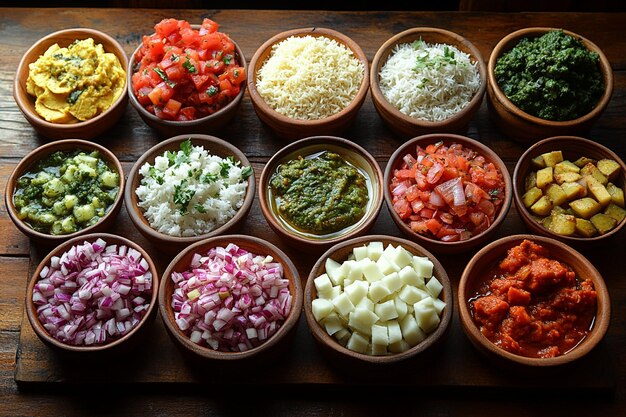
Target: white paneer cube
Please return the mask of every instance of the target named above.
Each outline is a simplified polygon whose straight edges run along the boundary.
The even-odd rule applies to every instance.
[[[364,334],[370,335],[372,326],[374,324],[379,320],[379,317],[372,311],[360,308],[356,308],[350,315],[348,322],[349,327]]]
[[[346,345],[347,348],[358,353],[363,353],[364,355],[367,351],[369,342],[368,339],[361,334],[357,332],[353,332],[348,341]]]
[[[318,293],[318,298],[321,298],[331,300],[333,299],[342,293],[341,287],[339,286],[333,286],[329,292],[327,293]]]
[[[383,243],[381,242],[370,242],[367,247],[368,249],[368,258],[375,262],[379,259],[383,252],[384,248]]]
[[[440,319],[436,311],[432,298],[428,297],[421,300],[414,304],[414,313],[415,319],[418,325],[425,333],[429,333],[433,331],[439,325]]]
[[[393,319],[398,318],[398,313],[395,307],[395,304],[393,300],[389,300],[380,304],[376,304],[374,310],[375,314],[379,317],[381,321],[387,321]]]
[[[334,335],[335,339],[343,346],[346,346],[350,337],[352,333],[347,329],[343,328],[345,329],[340,330],[336,333]]]
[[[347,317],[355,308],[353,304],[346,293],[342,293],[332,299],[332,302],[335,307],[336,311],[342,316]]]
[[[340,331],[346,328],[344,323],[339,316],[335,313],[331,313],[323,319],[321,323],[323,324],[325,328],[327,333],[331,336]]]
[[[342,271],[340,271],[342,264],[339,263],[328,257],[325,262],[325,271],[326,273],[332,281],[334,285],[338,285],[342,282],[345,277],[341,277]]]
[[[330,300],[318,298],[312,301],[312,312],[316,320],[319,322],[330,314],[335,309],[333,304]]]
[[[370,260],[370,259],[360,261],[362,264],[362,271],[364,276],[366,280],[370,282],[374,282],[382,279],[384,276],[377,263]]]
[[[412,264],[413,259],[413,255],[407,250],[402,246],[399,245],[396,250],[395,258],[394,259],[394,263],[401,269],[407,266]]]
[[[403,285],[403,281],[400,277],[398,273],[399,272],[394,272],[390,274],[385,276],[382,280],[383,284],[388,288],[391,293],[394,293],[400,289]]]
[[[421,288],[425,287],[424,277],[419,275],[412,266],[406,266],[400,270],[398,274],[401,279],[405,285],[410,285],[416,287]]]
[[[430,298],[430,294],[423,290],[413,286],[406,285],[399,291],[398,297],[403,300],[406,304],[412,305],[426,297]]]
[[[376,303],[385,297],[391,294],[387,287],[380,281],[375,281],[370,284],[369,289],[368,295],[371,300]]]
[[[414,269],[421,277],[428,278],[432,276],[432,271],[434,266],[432,262],[429,258],[425,257],[413,256],[412,264]]]
[[[368,297],[363,297],[356,307],[359,308],[363,308],[373,312],[375,308],[375,306],[374,302],[369,299]]]
[[[388,330],[389,343],[390,345],[398,342],[402,340],[403,339],[401,329],[399,323],[395,320],[391,320],[386,323]]]
[[[323,274],[318,277],[314,279],[314,282],[316,290],[319,295],[324,296],[330,294],[333,285],[328,275],[327,274]]]
[[[386,252],[384,252],[381,257],[380,257],[376,263],[383,274],[386,275],[399,270],[395,264],[386,256]]]
[[[366,281],[362,281],[358,280],[353,282],[349,285],[344,288],[344,291],[348,296],[353,304],[356,305],[365,297],[367,296],[369,287],[369,283]]]
[[[371,335],[372,344],[388,346],[389,342],[388,334],[388,330],[387,326],[385,326],[374,324],[371,329]]]
[[[426,289],[434,299],[438,298],[443,288],[443,286],[437,278],[433,276],[433,277],[430,278],[426,284]]]
[[[368,257],[368,247],[366,246],[359,246],[361,247],[356,247],[353,249],[353,253],[356,261],[359,261],[363,259]]]
[[[438,315],[441,316],[442,311],[443,311],[446,306],[446,303],[442,300],[438,298],[433,300],[433,303]]]
[[[347,272],[346,278],[352,281],[361,280],[363,279],[363,274],[362,267],[361,263],[360,263],[355,260],[353,261],[348,261],[344,262],[345,267]]]
[[[388,351],[387,350],[387,346],[385,345],[381,345],[372,344],[369,348],[369,353],[373,356],[382,356],[387,355]]]
[[[389,345],[388,350],[392,353],[402,353],[410,349],[412,347],[403,339],[400,340],[400,341]]]
[[[411,347],[415,346],[425,339],[426,336],[424,332],[421,330],[413,316],[407,314],[404,319],[400,321],[400,325],[402,333],[404,339]]]
[[[401,320],[405,317],[408,311],[408,307],[406,303],[398,297],[395,297],[394,300],[395,307],[398,314],[398,319]]]

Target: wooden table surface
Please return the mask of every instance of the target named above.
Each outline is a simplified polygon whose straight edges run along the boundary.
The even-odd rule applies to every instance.
[[[265,385],[262,377],[249,378],[242,372],[240,385],[192,384],[136,383],[115,384],[115,374],[88,378],[90,368],[70,371],[64,382],[57,382],[63,375],[54,369],[42,384],[16,384],[16,366],[32,353],[19,340],[30,331],[22,325],[25,288],[32,259],[35,263],[44,250],[34,246],[12,225],[3,202],[0,210],[0,416],[35,415],[224,415],[244,412],[259,415],[301,416],[310,415],[390,415],[406,411],[429,416],[466,415],[563,415],[567,414],[620,415],[626,411],[626,268],[626,235],[608,246],[584,252],[605,277],[612,299],[612,322],[606,337],[593,358],[584,366],[562,371],[559,378],[533,382],[543,376],[525,375],[523,384],[514,383],[520,375],[496,369],[480,369],[491,365],[477,359],[454,317],[451,340],[464,348],[473,364],[456,364],[460,383],[429,386],[416,368],[416,383],[394,380],[394,375],[377,375],[378,380],[352,381],[350,375],[342,375],[336,384],[316,384],[315,376],[301,378],[302,383],[282,383],[269,375]],[[317,26],[338,29],[355,40],[371,60],[379,46],[392,35],[413,26],[443,27],[465,36],[478,47],[486,60],[498,40],[515,29],[532,26],[560,27],[576,32],[601,46],[611,63],[615,74],[615,93],[606,111],[587,136],[603,143],[623,158],[626,154],[626,14],[523,13],[501,14],[445,12],[351,12],[241,10],[23,9],[0,8],[0,189],[4,189],[9,175],[24,154],[47,141],[36,134],[18,109],[12,97],[12,84],[19,58],[35,40],[51,32],[76,26],[100,29],[119,40],[130,55],[144,34],[151,32],[155,23],[168,16],[196,23],[209,16],[238,42],[248,60],[262,43],[276,33],[291,28]],[[215,134],[237,145],[252,161],[257,177],[268,158],[284,145],[259,122],[247,95],[233,124]],[[129,106],[119,125],[96,140],[113,150],[123,162],[127,174],[134,161],[160,139]],[[384,168],[390,154],[402,143],[385,128],[368,97],[353,127],[343,135],[367,148]],[[469,128],[468,135],[489,145],[505,160],[510,172],[526,147],[510,140],[492,124],[485,102]],[[317,256],[295,252],[268,228],[256,200],[243,230],[276,243],[293,258],[304,280]],[[456,288],[463,266],[475,251],[453,256],[438,256]],[[372,233],[401,236],[384,206]],[[527,232],[513,206],[498,236]],[[141,240],[122,209],[113,231]],[[44,353],[39,362],[27,362],[27,366],[49,370],[53,360]],[[168,260],[146,241],[147,249],[165,265]],[[295,349],[314,342],[310,337],[295,344]],[[504,389],[490,385],[507,378]],[[600,390],[575,389],[599,384]],[[307,331],[303,315],[300,334]],[[315,346],[306,346],[314,356]]]

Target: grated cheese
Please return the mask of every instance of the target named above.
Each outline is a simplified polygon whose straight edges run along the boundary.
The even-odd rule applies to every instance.
[[[364,66],[354,55],[350,49],[335,40],[323,36],[317,37],[308,35],[301,37],[292,36],[274,45],[270,56],[258,71],[256,83],[258,92],[268,105],[279,113],[295,119],[314,120],[325,118],[340,112],[355,98],[364,76]]]
[[[428,44],[420,40],[415,42],[397,45],[380,72],[380,88],[386,99],[401,112],[413,118],[434,122],[447,119],[466,107],[480,86],[480,78],[476,63],[471,63],[469,55],[450,45],[440,44]]]

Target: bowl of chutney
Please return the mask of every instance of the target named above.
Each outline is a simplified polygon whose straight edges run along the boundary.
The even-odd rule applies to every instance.
[[[367,150],[347,139],[331,136],[311,136],[287,145],[272,157],[265,166],[260,177],[259,198],[262,212],[271,228],[280,236],[289,242],[313,248],[327,248],[341,241],[364,234],[369,230],[375,221],[382,205],[383,197],[382,184],[383,176],[379,165]]]

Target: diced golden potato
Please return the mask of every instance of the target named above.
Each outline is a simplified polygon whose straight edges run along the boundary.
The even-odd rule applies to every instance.
[[[611,230],[617,225],[617,221],[613,218],[603,213],[599,213],[593,216],[592,216],[590,220],[596,228],[600,234],[605,234]]]
[[[563,214],[558,214],[551,216],[552,220],[548,228],[551,231],[557,234],[567,236],[571,236],[575,234],[576,230],[576,219],[574,216]]]
[[[588,220],[580,218],[576,218],[576,232],[581,235],[585,237],[591,237],[597,234],[598,232],[594,225]]]
[[[553,205],[549,198],[544,195],[536,202],[529,209],[535,214],[541,216],[547,216],[550,212],[553,206]]]
[[[619,164],[614,160],[610,159],[602,159],[598,161],[597,166],[598,170],[610,181],[614,180],[620,172],[621,168]]]
[[[575,182],[582,178],[580,174],[576,172],[564,172],[562,173],[557,174],[554,176],[556,183],[561,184],[568,182]]]
[[[607,207],[603,213],[615,219],[618,223],[622,221],[626,216],[626,210],[613,203],[612,203],[607,206]]]
[[[522,196],[523,205],[524,204],[527,208],[531,206],[538,200],[542,197],[543,193],[539,188],[535,187],[534,187],[530,189]]]
[[[552,184],[548,185],[545,191],[546,195],[549,197],[553,204],[553,205],[558,206],[566,202],[567,202],[567,196],[561,187],[557,184]]]
[[[612,202],[617,205],[621,207],[625,207],[625,203],[624,192],[623,190],[612,183],[608,183],[606,187],[607,191],[611,196]]]
[[[570,202],[570,206],[574,211],[577,215],[583,218],[588,219],[597,213],[601,210],[601,205],[597,201],[592,198],[588,197],[584,197]]]
[[[554,206],[551,211],[550,216],[558,215],[559,214],[570,214],[565,212],[567,210],[560,206]]]
[[[590,163],[582,167],[580,171],[580,175],[584,177],[590,175],[597,179],[601,184],[606,185],[608,181],[607,177],[603,174],[599,170],[596,166]]]
[[[552,216],[547,216],[547,217],[542,218],[540,222],[544,228],[549,229],[553,218]]]
[[[531,159],[531,166],[536,169],[541,169],[546,167],[546,164],[542,156],[540,155],[536,157]]]
[[[551,167],[546,167],[537,171],[537,187],[542,189],[546,187],[548,185],[553,182],[553,168]]]
[[[581,168],[590,163],[593,164],[597,163],[596,162],[595,160],[587,157],[581,157],[574,161],[574,163],[575,165]]]
[[[608,205],[611,201],[611,196],[606,189],[595,177],[591,176],[587,176],[585,177],[587,184],[588,188],[591,193],[598,202],[603,206]]]
[[[536,187],[536,172],[532,171],[529,175],[526,176],[525,181],[525,190],[527,191],[534,187]]]
[[[563,161],[563,158],[562,151],[558,150],[559,151],[552,151],[541,155],[543,159],[546,166],[547,167],[553,167],[558,163]]]
[[[564,160],[564,161],[557,163],[554,168],[554,174],[558,174],[566,172],[570,172],[579,173],[580,169],[580,168],[570,161],[568,160]]]
[[[565,182],[560,185],[567,197],[567,200],[570,201],[579,198],[585,197],[587,194],[587,190],[584,186],[577,182]]]

